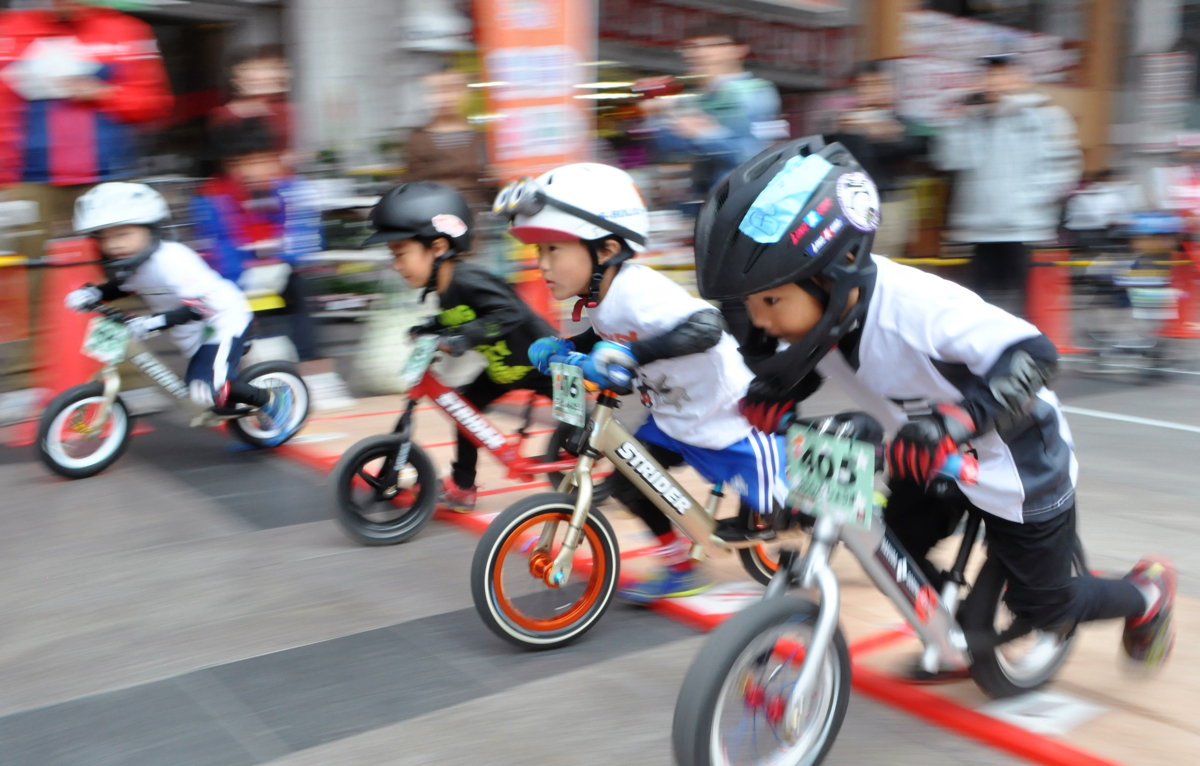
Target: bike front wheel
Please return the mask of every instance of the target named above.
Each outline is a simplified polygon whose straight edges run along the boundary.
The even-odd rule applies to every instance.
[[[810,652],[818,605],[793,596],[763,600],[736,614],[714,631],[690,666],[677,699],[672,734],[674,757],[679,766],[813,766],[822,762],[836,738],[848,706],[851,679],[849,652],[840,628],[835,630],[810,692],[793,707],[790,697]]]
[[[396,435],[379,435],[362,440],[344,454],[333,471],[335,519],[348,537],[361,544],[372,546],[398,544],[411,539],[424,527],[435,511],[438,492],[436,471],[429,457],[420,447],[410,444],[405,461],[401,464],[396,461],[404,443]]]
[[[93,382],[70,388],[54,398],[42,413],[38,426],[37,451],[40,461],[56,474],[71,479],[87,478],[101,472],[118,459],[127,447],[131,433],[132,418],[122,400],[118,397],[114,400],[104,421],[99,423],[98,418],[105,403],[103,382]]]
[[[556,492],[535,495],[521,500],[499,514],[491,523],[478,544],[472,564],[471,587],[475,608],[488,628],[503,639],[524,648],[541,650],[559,647],[577,639],[594,626],[610,604],[618,581],[619,563],[617,539],[608,521],[596,512],[587,516],[568,581],[560,585],[551,584],[548,572],[560,550],[574,510],[574,496]]]

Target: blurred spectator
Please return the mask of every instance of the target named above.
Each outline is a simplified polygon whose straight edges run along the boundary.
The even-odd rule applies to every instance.
[[[291,330],[290,335],[301,361],[311,360],[317,357],[316,339],[303,285],[295,267],[300,256],[321,250],[320,214],[315,193],[307,182],[290,174],[271,128],[263,119],[249,119],[222,124],[214,129],[214,137],[222,155],[220,174],[205,184],[191,204],[198,249],[222,276],[237,283],[248,292],[275,292],[284,299]]]
[[[657,97],[641,102],[648,117],[647,126],[653,130],[652,137],[659,151],[689,155],[693,165],[693,187],[698,192],[705,193],[732,170],[776,140],[787,136],[786,124],[779,119],[780,98],[774,84],[753,76],[743,65],[750,48],[734,39],[727,26],[713,24],[696,29],[681,45],[680,50],[691,74],[698,76],[702,89],[697,99]]]
[[[135,126],[168,115],[173,101],[155,40],[149,25],[118,11],[69,0],[48,0],[42,9],[0,11],[0,185],[18,185],[5,191],[7,198],[36,200],[42,225],[38,233],[22,238],[18,245],[28,256],[40,256],[46,238],[59,234],[58,225],[69,222],[76,198],[97,182],[128,177],[136,167]]]
[[[1114,236],[1116,229],[1127,222],[1134,212],[1145,209],[1147,202],[1140,186],[1134,181],[1121,178],[1113,170],[1103,170],[1097,172],[1066,200],[1063,227],[1067,235],[1069,244],[1078,247],[1103,249],[1115,246]]]
[[[986,299],[1023,316],[1029,256],[1026,244],[1056,239],[1063,197],[1080,181],[1081,154],[1072,118],[1064,109],[1050,103],[1047,96],[1033,91],[1023,67],[1011,55],[983,58],[985,69],[980,90],[967,96],[954,112],[935,143],[935,163],[944,170],[956,171],[949,215],[949,239],[975,244],[971,265],[972,287]]]
[[[912,125],[896,114],[894,88],[891,74],[878,61],[864,63],[856,73],[854,85],[856,101],[854,107],[841,114],[837,121],[835,138],[851,151],[877,184],[882,201],[881,224],[875,236],[873,251],[888,256],[903,256],[909,239],[913,214],[913,204],[905,184],[913,163],[925,155],[927,148],[927,139],[916,134]]]
[[[450,185],[463,195],[474,212],[490,208],[495,189],[484,180],[489,175],[484,135],[472,127],[466,119],[467,76],[459,71],[445,70],[427,75],[423,81],[432,116],[428,123],[410,133],[406,146],[406,181],[434,181]]]
[[[287,152],[292,147],[292,116],[288,100],[291,77],[290,67],[281,46],[272,44],[245,50],[234,57],[230,69],[230,100],[210,113],[210,127],[214,130],[225,124],[247,119],[262,119],[271,130],[275,147],[281,152]]]

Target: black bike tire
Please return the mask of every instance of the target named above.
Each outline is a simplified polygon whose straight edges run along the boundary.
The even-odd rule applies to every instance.
[[[581,618],[560,629],[541,632],[532,631],[514,623],[497,604],[495,591],[492,584],[499,553],[504,550],[509,539],[521,526],[540,514],[555,513],[572,513],[574,506],[574,496],[565,493],[547,492],[523,498],[500,513],[490,524],[479,541],[472,562],[470,578],[472,596],[477,613],[490,630],[502,639],[522,648],[541,651],[564,646],[580,638],[598,622],[612,602],[619,578],[620,559],[617,537],[609,522],[599,513],[590,513],[584,525],[596,534],[600,542],[600,553],[605,559],[606,574],[595,598]]]
[[[60,412],[79,400],[104,396],[104,384],[98,380],[72,387],[58,394],[48,403],[39,419],[37,437],[35,448],[41,462],[53,473],[68,479],[79,479],[91,477],[101,472],[113,464],[125,451],[131,438],[134,418],[118,395],[111,406],[119,409],[122,414],[125,425],[124,433],[120,435],[118,444],[108,457],[94,464],[81,468],[72,468],[62,465],[55,460],[46,447],[46,442],[50,427]]]
[[[672,743],[675,761],[680,766],[712,766],[716,762],[711,751],[713,721],[720,695],[729,674],[750,645],[764,632],[795,618],[814,622],[819,608],[813,602],[792,595],[756,602],[735,615],[714,630],[691,663],[677,697],[672,728]],[[823,760],[835,741],[847,711],[851,684],[851,668],[848,648],[839,626],[835,631],[829,650],[834,653],[841,681],[835,693],[836,697],[826,719],[825,730],[819,746],[811,759],[798,762],[795,766],[815,766]]]
[[[1005,582],[998,560],[989,557],[984,563],[959,611],[958,618],[967,639],[972,658],[970,669],[971,677],[984,693],[995,700],[1020,695],[1039,688],[1051,680],[1069,656],[1074,640],[1074,631],[1064,637],[1052,660],[1041,670],[1026,680],[1014,679],[1006,670],[997,652],[995,624],[997,611],[1001,608]],[[1076,538],[1073,563],[1077,573],[1087,572],[1081,542]]]
[[[361,465],[395,452],[399,448],[400,440],[398,436],[388,434],[369,437],[360,441],[344,453],[332,472],[334,503],[334,517],[344,533],[355,542],[368,546],[394,545],[408,541],[418,534],[429,521],[437,508],[438,488],[436,469],[426,452],[415,444],[410,446],[407,463],[416,470],[419,493],[410,511],[392,522],[382,523],[373,522],[359,514],[352,498],[352,485]]]

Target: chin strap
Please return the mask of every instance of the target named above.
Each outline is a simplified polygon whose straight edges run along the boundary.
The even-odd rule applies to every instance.
[[[429,293],[436,290],[437,280],[440,267],[446,261],[458,254],[457,250],[451,248],[441,255],[436,257],[433,262],[429,279],[424,288],[419,298],[419,302],[423,302]]]
[[[110,278],[119,282],[127,279],[155,252],[159,249],[163,241],[160,233],[156,227],[150,227],[151,238],[147,247],[132,257],[115,262],[102,264],[102,268]]]
[[[604,240],[598,241],[584,241],[593,260],[593,271],[587,293],[580,296],[573,308],[572,315],[572,321],[579,322],[582,317],[582,310],[586,308],[590,309],[598,306],[600,299],[600,287],[605,274],[609,268],[619,269],[625,262],[634,256],[633,251],[626,244],[622,243],[622,250],[601,265],[599,258],[599,246]]]

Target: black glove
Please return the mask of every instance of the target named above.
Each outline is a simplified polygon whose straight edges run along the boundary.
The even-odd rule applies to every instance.
[[[785,394],[781,394],[775,387],[759,378],[755,378],[749,386],[746,395],[739,403],[739,411],[753,427],[765,433],[773,434],[788,426],[794,420],[797,401]]]
[[[933,411],[928,414],[915,416],[899,430],[888,449],[888,461],[891,479],[911,482],[926,484],[949,455],[954,453],[975,434],[976,426],[969,414],[957,404],[942,403],[934,406]]]
[[[453,357],[459,357],[465,353],[473,347],[471,343],[465,336],[457,334],[448,334],[442,336],[438,344],[438,350],[448,354]]]
[[[413,326],[408,329],[408,334],[410,338],[415,338],[422,335],[436,335],[441,333],[444,328],[435,317]]]

